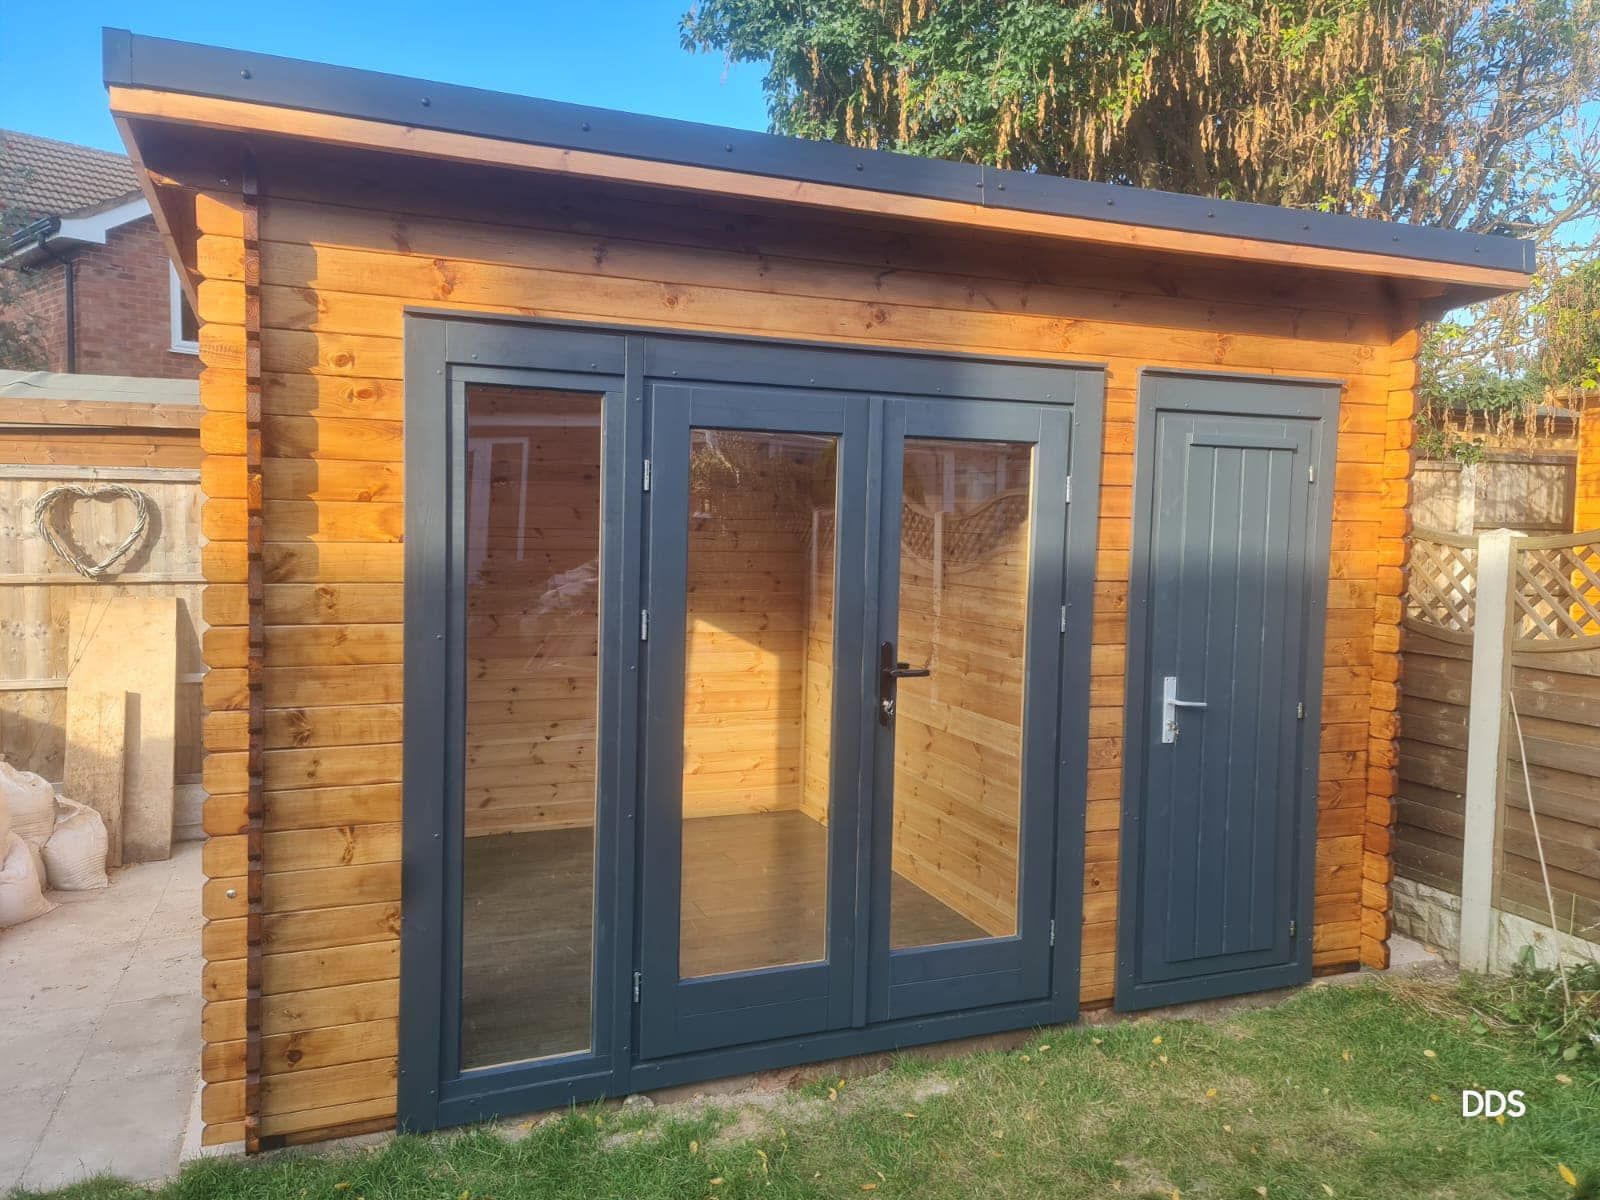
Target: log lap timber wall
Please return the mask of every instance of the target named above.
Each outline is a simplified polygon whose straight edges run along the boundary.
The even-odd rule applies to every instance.
[[[1389,281],[1374,274],[1036,238],[875,216],[455,163],[447,170],[419,169],[417,159],[184,128],[174,135],[172,101],[113,94],[196,292],[201,330],[206,566],[207,831],[204,1112],[207,1143],[244,1138],[247,1104],[248,534],[246,383],[253,365],[245,329],[259,312],[264,735],[261,876],[259,1135],[267,1144],[390,1125],[395,1112],[402,717],[402,318],[407,305],[793,339],[1104,364],[1107,384],[1093,634],[1081,1000],[1088,1007],[1112,1002],[1138,371],[1153,366],[1334,379],[1341,383],[1317,824],[1314,951],[1319,971],[1386,965],[1400,657],[1418,320],[1457,298],[1442,285]],[[247,142],[259,170],[259,275],[247,250],[236,162]],[[160,100],[162,122],[135,119]],[[804,806],[802,766],[793,799]]]

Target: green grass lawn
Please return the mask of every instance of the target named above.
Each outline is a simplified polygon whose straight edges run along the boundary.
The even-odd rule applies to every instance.
[[[1450,986],[1367,984],[1312,987],[1278,1006],[1207,1021],[1154,1020],[1047,1030],[1016,1050],[925,1061],[909,1053],[888,1071],[839,1086],[831,1080],[778,1096],[699,1101],[651,1109],[594,1105],[539,1124],[397,1139],[377,1149],[200,1163],[152,1194],[171,1200],[510,1200],[517,1198],[786,1200],[791,1197],[953,1198],[1268,1197],[1478,1198],[1587,1196],[1600,1176],[1600,1073],[1537,1056],[1527,1035],[1513,1031],[1476,1032]],[[1460,1091],[1472,1086],[1526,1091],[1527,1116],[1502,1122],[1460,1117]],[[58,1200],[121,1200],[152,1195],[144,1189],[101,1180],[49,1195]]]

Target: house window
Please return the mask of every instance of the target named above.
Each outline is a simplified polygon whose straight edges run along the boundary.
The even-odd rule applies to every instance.
[[[199,349],[198,341],[199,321],[182,288],[176,268],[169,265],[170,323],[171,337],[171,349],[176,352],[197,354]]]

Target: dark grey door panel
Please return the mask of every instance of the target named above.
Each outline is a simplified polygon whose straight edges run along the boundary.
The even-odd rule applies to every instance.
[[[1103,375],[1079,365],[856,349],[577,324],[413,313],[407,315],[407,504],[406,759],[399,1108],[402,1127],[418,1130],[728,1074],[1073,1019],[1077,1011],[1089,674]],[[473,617],[464,597],[476,543],[462,532],[484,499],[473,482],[521,478],[505,461],[476,475],[462,412],[469,389],[598,394],[602,416],[598,472],[576,459],[541,460],[529,478],[598,487],[597,634],[588,642],[558,630],[540,661],[553,666],[518,718],[564,704],[578,665],[596,675],[592,853],[567,854],[589,886],[590,966],[561,975],[592,985],[586,1019],[562,1025],[573,1048],[474,1065],[462,1057],[465,800],[469,629],[504,630]],[[949,860],[934,872],[894,864],[892,783],[877,780],[894,735],[879,722],[881,641],[912,629],[885,619],[884,568],[902,537],[884,511],[904,497],[889,475],[889,437],[941,443],[923,450],[920,543],[908,562],[927,601],[926,571],[960,572],[945,601],[916,608],[925,626],[966,633],[935,666],[942,686],[963,684],[961,702],[903,678],[918,756],[954,770],[963,798],[1004,793],[1018,829],[1000,832],[982,811],[937,814],[926,773],[912,775],[922,812],[948,831]],[[834,586],[832,604],[799,618],[770,599],[784,578],[775,563],[823,545],[831,524],[836,567],[814,556],[805,587]],[[717,496],[754,497],[748,515],[772,511],[765,463],[787,457],[779,507],[814,518],[774,528],[728,523],[712,538]],[[992,443],[968,475],[985,486],[935,489],[936,466],[971,443]],[[512,785],[534,791],[583,759],[560,746]],[[1015,839],[1015,867],[999,882],[979,843]],[[552,501],[544,536],[569,551],[574,513]],[[735,830],[739,795],[789,788]],[[904,931],[894,934],[892,875],[911,882]],[[571,412],[541,409],[530,429],[576,429]],[[792,725],[777,729],[764,715],[805,710],[798,761]],[[512,983],[546,978],[538,963],[505,962]],[[1034,492],[1021,551],[1023,460]],[[556,875],[526,858],[531,895]],[[1019,719],[995,722],[994,698],[1021,705]],[[768,750],[782,750],[801,767],[773,773]],[[834,653],[813,654],[824,615]],[[782,672],[784,701],[758,675]],[[1000,601],[1013,604],[1009,624],[989,618]],[[530,1027],[556,1008],[528,1006]],[[1066,470],[1075,472],[1078,498],[1068,504]],[[831,677],[832,705],[815,702]]]
[[[1329,389],[1315,385],[1159,375],[1146,380],[1136,487],[1133,588],[1130,606],[1129,699],[1118,1005],[1127,1009],[1279,985],[1309,976],[1310,894],[1322,630],[1326,588],[1332,439],[1320,409],[1334,415]]]

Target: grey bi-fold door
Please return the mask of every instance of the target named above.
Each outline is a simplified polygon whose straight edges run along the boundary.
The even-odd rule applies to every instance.
[[[639,994],[640,1054],[649,1059],[1045,999],[1052,993],[1051,927],[1056,875],[1071,410],[1059,405],[887,396],[813,388],[650,381],[651,481],[648,505]]]
[[[1137,463],[1130,624],[1128,714],[1117,1004],[1129,1009],[1284,985],[1310,977],[1311,905],[1322,643],[1326,602],[1336,388],[1327,384],[1151,373],[1143,380]]]
[[[801,346],[622,329],[408,315],[404,885],[398,1098],[403,1126],[421,1129],[729,1074],[1072,1019],[1076,1012],[1101,374],[1079,367]]]

